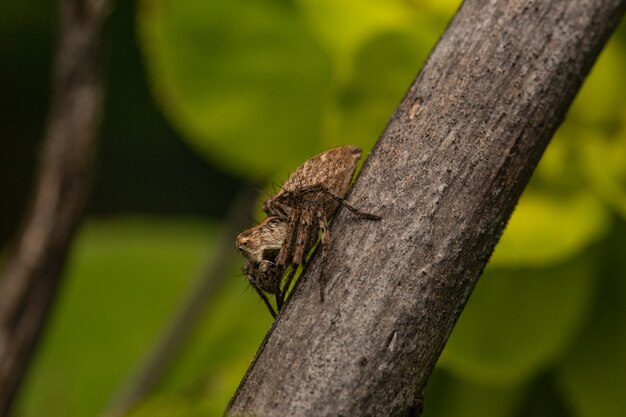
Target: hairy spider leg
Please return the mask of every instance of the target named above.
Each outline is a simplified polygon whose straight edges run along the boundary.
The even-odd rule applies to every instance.
[[[312,219],[308,220],[311,216],[307,213],[308,209],[291,209],[286,234],[285,242],[282,246],[277,257],[277,270],[281,272],[277,275],[277,279],[282,279],[285,270],[289,270],[287,279],[276,302],[282,307],[287,295],[288,290],[305,253],[308,245],[310,231],[308,226]]]
[[[313,243],[313,237],[317,237],[317,226],[314,220],[314,212],[310,207],[306,207],[299,210],[292,210],[301,212],[299,217],[298,226],[298,232],[296,238],[296,243],[291,263],[293,265],[298,265],[302,264],[304,258]]]
[[[287,238],[291,243],[288,248],[283,245],[278,262],[286,266],[290,262],[292,267],[287,280],[281,292],[281,300],[284,304],[289,286],[295,275],[296,269],[302,262],[306,253],[313,245],[319,232],[322,252],[322,262],[320,272],[320,298],[323,303],[326,282],[324,272],[327,256],[327,247],[330,241],[330,235],[328,222],[330,215],[320,208],[313,212],[310,206],[314,205],[307,200],[307,196],[313,194],[321,194],[333,200],[347,208],[353,215],[372,220],[381,220],[380,216],[362,211],[349,204],[344,198],[335,195],[322,185],[318,184],[311,186],[286,192],[276,200],[276,205],[280,207],[288,206],[291,210],[289,221],[290,226],[287,230]],[[286,203],[294,200],[300,204],[290,205]],[[295,246],[292,245],[294,236],[296,239]],[[335,208],[330,207],[334,213]]]
[[[334,200],[339,204],[343,206],[355,215],[366,219],[375,220],[381,220],[380,216],[362,211],[353,206],[343,197],[335,195],[322,184],[314,185],[286,192],[278,197],[277,200],[272,206],[280,207],[285,206],[291,207],[292,211],[296,205],[291,205],[287,203],[291,200],[300,201],[306,201],[306,196],[312,194],[320,193]],[[332,212],[326,212],[326,215],[330,216],[334,213],[333,209]],[[313,204],[307,202],[307,205],[315,205]]]
[[[285,271],[291,263],[298,233],[299,225],[299,214],[297,210],[290,210],[285,237],[285,241],[281,247],[276,259],[276,266],[275,277],[279,290],[276,295],[276,302],[279,311],[281,309],[284,301],[284,295],[285,289],[281,289],[280,285]],[[290,274],[295,273],[290,271]]]
[[[319,277],[320,291],[320,300],[323,304],[324,300],[324,294],[326,283],[326,279],[324,273],[327,257],[327,250],[330,240],[330,235],[328,227],[328,221],[326,216],[321,209],[317,211],[317,216],[321,245],[322,254],[321,254],[320,279]]]
[[[329,217],[335,212],[337,206],[325,207],[319,207],[314,211],[315,199],[309,201],[308,196],[314,194],[318,194],[335,201],[337,205],[342,205],[352,213],[362,218],[373,220],[381,220],[380,216],[362,211],[349,204],[344,198],[334,194],[321,184],[318,184],[285,192],[273,201],[267,201],[265,211],[283,218],[288,217],[288,223],[285,242],[282,246],[276,259],[276,270],[275,276],[279,290],[276,294],[276,301],[279,312],[286,299],[289,288],[299,266],[319,235],[322,247],[322,263],[320,279],[320,299],[324,302],[325,281],[323,272],[327,256],[327,246],[330,240],[328,224]],[[281,290],[280,283],[286,270],[288,270],[287,278]],[[330,209],[327,213],[324,208]]]
[[[298,266],[302,264],[306,255],[317,239],[318,230],[317,226],[318,222],[312,208],[305,207],[291,210],[290,221],[291,228],[288,226],[287,236],[291,243],[287,248],[284,244],[281,249],[284,254],[279,253],[277,263],[282,270],[288,269],[288,274],[282,289],[280,299],[282,305],[286,300],[288,291],[297,271]]]
[[[283,306],[286,301],[288,292],[292,282],[295,276],[297,271],[297,267],[291,267],[290,266],[289,271],[280,295],[281,301],[281,306],[282,304]]]
[[[287,267],[291,258],[293,257],[293,253],[300,220],[299,219],[300,213],[296,210],[291,210],[287,222],[287,226],[285,234],[285,239],[276,258],[276,264],[278,269],[283,269]]]
[[[269,311],[273,318],[276,318],[277,313],[276,312],[270,302],[266,295],[257,287],[253,285],[253,286],[267,307]]]
[[[263,301],[264,302],[273,318],[277,317],[276,316],[276,312],[268,299],[263,291],[259,287],[255,282],[255,281],[251,276],[248,269],[244,267],[244,272],[250,284],[255,290]]]

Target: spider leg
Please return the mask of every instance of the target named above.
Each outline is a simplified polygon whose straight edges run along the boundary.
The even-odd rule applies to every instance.
[[[280,295],[281,301],[281,306],[282,304],[283,306],[287,299],[287,294],[297,271],[297,266],[296,268],[292,267],[289,271],[288,275]]]
[[[298,232],[300,221],[300,210],[292,209],[288,221],[287,228],[285,234],[285,239],[276,258],[276,264],[279,270],[283,270],[289,263],[293,255],[293,250]]]
[[[256,265],[256,269],[253,269],[254,272],[250,272],[250,266],[246,265],[244,269],[249,282],[259,295],[269,310],[272,317],[276,318],[276,313],[265,293],[265,291],[272,293],[280,292],[274,287],[274,279],[273,275],[274,271],[272,262],[265,260]],[[261,289],[265,287],[265,290]]]
[[[275,297],[278,310],[280,310],[284,304],[286,292],[288,291],[288,286],[290,283],[281,289],[281,283],[285,270],[291,265],[293,256],[294,248],[296,244],[301,224],[301,211],[293,208],[290,213],[284,241],[276,258],[276,276],[277,292],[275,293]],[[289,271],[288,280],[292,281],[297,266]]]
[[[316,226],[314,222],[314,212],[308,207],[301,210],[301,214],[295,241],[295,246],[292,259],[291,260],[291,264],[296,267],[302,263],[305,256],[311,247],[312,237],[316,237],[314,232]]]
[[[375,220],[381,220],[380,216],[371,213],[365,212],[360,210],[348,203],[346,199],[340,196],[334,194],[325,187],[321,185],[317,185],[318,189],[317,192],[323,193],[329,197],[333,199],[348,210],[355,215],[366,219]]]
[[[313,228],[313,211],[309,208],[304,208],[299,210],[292,210],[292,213],[298,212],[292,238],[293,245],[291,245],[288,260],[290,268],[287,279],[284,284],[277,301],[282,305],[286,299],[286,296],[292,281],[294,278],[300,264],[301,265],[306,254],[311,247],[311,239]]]
[[[283,302],[282,294],[282,291],[280,287],[280,283],[284,272],[284,269],[281,268],[279,271],[278,268],[275,272],[275,276],[272,277],[275,282],[275,286],[276,290],[274,293],[277,309],[279,312],[282,308]]]
[[[362,218],[372,220],[380,220],[383,218],[378,215],[366,212],[360,210],[351,205],[343,198],[330,194],[331,196],[339,201],[339,203],[355,215]]]
[[[275,294],[278,289],[276,285],[276,280],[275,276],[276,272],[276,269],[273,262],[266,259],[264,259],[257,263],[254,269],[252,274],[248,276],[252,276],[256,283],[256,285],[266,293]]]
[[[275,271],[271,278],[276,279],[276,285],[278,289],[275,293],[277,308],[279,312],[287,298],[290,287],[298,268],[303,262],[307,254],[314,244],[319,233],[322,247],[322,258],[320,282],[320,298],[323,303],[325,287],[324,271],[327,255],[327,248],[330,238],[328,227],[329,219],[341,204],[355,215],[365,219],[380,220],[380,216],[362,211],[349,204],[343,197],[333,194],[328,188],[321,184],[299,187],[289,191],[285,191],[266,202],[264,209],[267,212],[287,220],[287,227],[283,243],[276,258]],[[288,271],[287,276],[283,282],[285,271]]]
[[[327,258],[327,248],[329,244],[330,239],[330,235],[328,227],[328,222],[324,211],[320,209],[316,213],[320,235],[321,253],[320,279],[320,298],[321,302],[324,302],[324,295],[326,280],[324,273],[325,266]]]
[[[257,287],[253,285],[252,285],[267,307],[269,311],[273,318],[276,318],[276,312],[264,292]]]
[[[274,319],[276,317],[276,313],[264,292],[259,286],[256,279],[250,270],[250,265],[244,265],[244,272],[250,284],[255,290],[263,301]]]
[[[360,210],[348,203],[346,199],[341,196],[336,195],[329,190],[322,184],[317,184],[288,192],[283,195],[283,199],[286,201],[297,198],[304,199],[306,195],[318,193],[323,194],[327,197],[332,199],[350,211],[355,215],[366,219],[375,220],[380,220],[381,216],[365,212]]]
[[[330,236],[329,234],[327,217],[323,210],[319,209],[314,212],[309,208],[303,210],[297,236],[296,246],[292,260],[292,268],[283,289],[282,297],[285,302],[287,292],[295,275],[298,266],[303,263],[304,258],[317,239],[318,230],[321,236],[322,256],[321,276],[323,279],[323,273],[324,267],[327,257],[327,248]],[[320,295],[323,303],[324,297],[324,282],[322,282]]]
[[[280,311],[282,308],[282,293],[279,291],[278,293],[274,294],[275,300],[277,306],[277,310]]]

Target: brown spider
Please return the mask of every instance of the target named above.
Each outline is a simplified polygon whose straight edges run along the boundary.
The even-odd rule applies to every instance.
[[[285,270],[290,269],[287,279],[277,299],[277,304],[282,305],[297,269],[317,240],[318,233],[322,247],[322,264],[320,282],[320,297],[323,302],[325,284],[323,270],[327,255],[326,251],[330,238],[328,222],[341,204],[356,215],[366,219],[379,220],[380,216],[361,211],[347,203],[344,197],[349,189],[351,180],[361,155],[360,149],[350,146],[342,146],[322,153],[304,162],[287,180],[276,195],[269,198],[264,205],[264,210],[268,215],[277,217],[287,223],[284,240],[275,261],[276,279],[279,287]]]
[[[263,300],[273,317],[277,315],[265,293],[275,295],[277,310],[281,309],[297,270],[316,242],[319,234],[322,247],[322,271],[326,258],[326,251],[329,240],[328,222],[341,204],[358,216],[378,221],[379,216],[360,211],[346,202],[344,197],[349,189],[351,180],[361,155],[360,149],[349,146],[344,146],[327,151],[304,162],[287,180],[276,195],[270,197],[264,204],[264,211],[269,215],[263,222],[241,233],[236,240],[237,247],[245,257],[243,271],[252,286]],[[322,273],[320,280],[320,297],[323,302],[325,284]],[[283,279],[287,270],[288,274],[283,285]]]

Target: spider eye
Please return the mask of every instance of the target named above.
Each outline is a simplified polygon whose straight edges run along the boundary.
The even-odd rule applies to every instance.
[[[244,251],[244,247],[247,247],[248,245],[248,241],[246,240],[242,241],[239,241],[236,246],[239,251],[243,253]]]

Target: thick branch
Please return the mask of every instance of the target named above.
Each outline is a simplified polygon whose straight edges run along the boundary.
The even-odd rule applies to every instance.
[[[331,229],[332,238],[325,273],[328,282],[326,303],[320,303],[318,291],[319,257],[314,258],[290,301],[274,325],[228,407],[230,415],[281,416],[386,416],[416,413],[420,408],[423,388],[525,185],[607,38],[618,23],[626,7],[625,0],[500,0],[466,0],[396,111],[364,167],[349,201],[361,209],[384,216],[381,222],[362,221],[341,210]]]
[[[87,196],[97,128],[99,124],[102,104],[102,90],[98,56],[101,30],[106,8],[106,0],[60,0],[60,34],[53,81],[53,98],[43,144],[37,185],[23,229],[7,261],[0,285],[0,415],[6,415],[32,354],[58,286],[69,245],[81,217]]]

